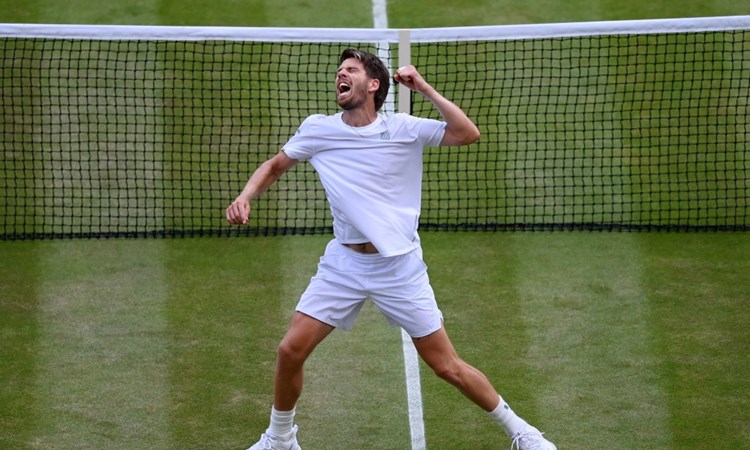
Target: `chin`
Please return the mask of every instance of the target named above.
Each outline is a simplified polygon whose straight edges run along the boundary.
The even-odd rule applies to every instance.
[[[356,101],[353,99],[347,99],[347,101],[339,102],[337,100],[337,104],[344,110],[353,110],[358,108],[362,106],[366,102],[360,101]]]

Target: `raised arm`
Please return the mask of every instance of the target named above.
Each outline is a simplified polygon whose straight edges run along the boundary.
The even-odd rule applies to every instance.
[[[249,179],[242,191],[226,210],[226,219],[233,224],[247,224],[249,219],[250,209],[251,211],[250,202],[256,198],[265,191],[289,169],[295,165],[298,161],[287,156],[284,151],[280,151],[277,155],[261,164],[254,172]]]
[[[469,118],[462,109],[446,98],[428,83],[424,79],[414,66],[410,65],[398,69],[394,77],[396,81],[410,89],[420,93],[430,101],[440,113],[447,124],[445,134],[440,145],[463,145],[470,144],[478,140],[480,136],[480,132],[476,125]]]

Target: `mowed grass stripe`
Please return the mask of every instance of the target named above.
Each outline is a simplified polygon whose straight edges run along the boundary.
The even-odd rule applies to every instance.
[[[168,385],[166,323],[163,309],[167,296],[162,257],[164,241],[53,241],[38,246],[40,279],[39,285],[37,369],[35,375],[37,433],[30,444],[30,448],[93,449],[166,448],[169,437],[167,410]]]
[[[514,242],[520,255],[517,280],[529,343],[524,358],[530,370],[529,382],[537,389],[539,427],[550,434],[561,448],[605,448],[609,449],[670,448],[671,439],[667,398],[660,385],[659,356],[649,322],[651,315],[648,292],[642,288],[643,267],[637,238],[628,234],[535,234],[519,236]]]
[[[507,242],[513,235],[504,233],[438,232],[425,232],[421,235],[432,284],[440,307],[443,313],[446,329],[460,357],[484,372],[496,388],[518,411],[528,417],[530,398],[535,391],[526,378],[527,369],[519,355],[527,345],[515,287],[516,256]],[[427,449],[476,449],[505,448],[510,444],[504,431],[480,408],[463,396],[456,388],[437,377],[426,365],[422,363],[422,385]]]
[[[40,273],[37,262],[37,248],[40,242],[24,241],[1,243],[0,248],[0,327],[0,353],[2,360],[0,367],[0,406],[3,412],[0,416],[0,448],[19,449],[29,448],[28,443],[33,441],[37,427],[37,420],[35,394],[35,376],[37,368],[38,340],[40,325],[37,317],[39,284]]]
[[[279,307],[281,266],[277,239],[259,237],[250,239],[223,239],[219,238],[166,240],[169,293],[167,311],[169,334],[169,367],[170,396],[169,400],[171,448],[219,449],[247,448],[267,427],[270,408],[275,346],[284,329]]]
[[[97,24],[102,23],[127,25],[157,23],[166,20],[163,13],[159,11],[157,7],[162,2],[156,2],[145,0],[130,0],[122,2],[99,2],[95,0],[75,0],[66,4],[66,8],[59,8],[56,4],[49,2],[28,2],[32,5],[24,5],[24,10],[16,12],[17,16],[32,23],[88,24]],[[33,8],[33,18],[29,17],[29,8]]]
[[[698,234],[639,235],[643,250],[648,257],[644,262],[644,271],[652,297],[653,319],[650,325],[656,335],[662,362],[663,385],[669,394],[670,421],[675,449],[712,448],[716,436],[722,436],[722,446],[726,448],[747,448],[750,441],[750,385],[747,380],[750,372],[750,331],[747,326],[750,318],[750,233],[702,233]]]
[[[305,385],[298,407],[299,441],[303,448],[332,450],[343,449],[401,450],[410,447],[410,432],[401,338],[399,329],[389,327],[386,321],[372,303],[368,302],[363,309],[353,329],[349,331],[335,330],[316,350],[306,364]],[[282,252],[285,295],[279,306],[287,309],[289,317],[311,276],[315,274],[317,262],[331,236],[300,237],[290,236],[283,239]]]
[[[42,233],[86,236],[92,233],[148,232],[162,229],[165,220],[164,201],[157,198],[154,192],[168,186],[173,174],[164,171],[165,123],[163,101],[153,87],[160,82],[148,77],[162,73],[164,57],[153,52],[146,52],[146,45],[129,42],[103,42],[83,40],[62,40],[16,39],[3,44],[16,55],[13,71],[15,79],[6,93],[11,100],[2,112],[2,120],[15,125],[8,129],[9,168],[15,181],[10,184],[8,207],[19,202],[20,208],[8,208],[8,232],[33,235]],[[102,73],[115,74],[103,81]]]

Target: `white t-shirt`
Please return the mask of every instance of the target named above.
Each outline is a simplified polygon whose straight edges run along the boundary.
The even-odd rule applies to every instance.
[[[438,146],[443,139],[446,123],[437,120],[420,118],[401,113],[385,117],[381,115],[369,126],[355,128],[344,123],[341,112],[333,115],[311,115],[301,124],[297,132],[283,148],[288,157],[301,161],[309,160],[317,172],[324,187],[332,211],[334,236],[342,243],[357,243],[372,242],[383,256],[393,256],[406,253],[416,248],[417,229],[421,206],[422,152],[424,146]]]

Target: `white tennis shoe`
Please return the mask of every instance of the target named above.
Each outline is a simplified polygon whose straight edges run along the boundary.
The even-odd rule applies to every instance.
[[[295,424],[291,433],[286,437],[282,438],[263,433],[259,441],[247,450],[301,450],[296,438],[296,435],[298,428]]]
[[[522,431],[515,434],[512,441],[511,450],[515,449],[522,450],[557,450],[557,447],[551,442],[544,438],[542,433],[536,428],[529,425]]]

